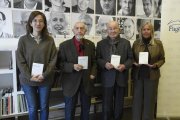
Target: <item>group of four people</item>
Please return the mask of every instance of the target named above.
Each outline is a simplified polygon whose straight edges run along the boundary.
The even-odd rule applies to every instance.
[[[133,72],[132,76],[134,83],[133,117],[133,120],[141,120],[141,116],[143,116],[143,120],[153,120],[153,112],[157,94],[158,81],[160,76],[160,72],[159,68],[165,63],[164,50],[161,41],[158,41],[153,38],[153,27],[149,22],[145,23],[141,26],[141,38],[135,41],[132,48],[129,41],[119,36],[120,30],[118,23],[115,21],[110,21],[108,24],[108,36],[104,39],[97,43],[97,49],[92,41],[83,38],[87,30],[87,26],[82,22],[76,22],[72,30],[74,34],[73,38],[66,41],[60,44],[58,53],[53,38],[48,34],[47,27],[47,23],[44,13],[37,11],[33,11],[30,15],[28,21],[26,28],[27,28],[26,35],[20,37],[17,50],[17,64],[20,72],[19,76],[21,85],[27,99],[28,104],[29,120],[38,120],[38,108],[40,111],[40,120],[48,120],[49,108],[49,96],[53,79],[55,66],[62,72],[61,82],[63,90],[65,105],[65,120],[74,120],[76,103],[78,98],[78,94],[80,94],[81,108],[81,120],[89,120],[89,114],[91,102],[91,96],[93,93],[93,86],[94,80],[97,76],[97,70],[99,70],[103,88],[103,98],[102,109],[103,113],[102,120],[121,120],[123,112],[124,96],[125,88],[128,80],[129,70],[133,65],[132,72]],[[148,60],[148,64],[139,64],[139,52],[147,52],[149,55]],[[120,63],[116,66],[113,65],[111,61],[112,55],[120,57]],[[83,66],[80,62],[80,58],[87,65]],[[34,69],[42,70],[40,72],[36,73]]]

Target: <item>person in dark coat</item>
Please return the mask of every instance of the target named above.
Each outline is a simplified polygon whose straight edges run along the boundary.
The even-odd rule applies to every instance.
[[[59,48],[57,64],[57,68],[61,69],[62,75],[62,84],[63,92],[65,99],[65,120],[74,120],[75,114],[75,109],[78,97],[79,92],[80,93],[81,111],[81,120],[89,120],[89,113],[91,102],[91,96],[93,93],[93,86],[94,80],[96,76],[96,64],[95,51],[95,47],[94,43],[89,40],[85,39],[84,36],[87,30],[85,23],[81,22],[76,22],[73,29],[74,37],[71,39],[67,40],[64,42],[60,44]]]
[[[102,85],[103,87],[103,102],[102,106],[103,116],[103,120],[120,120],[122,119],[123,111],[124,98],[125,88],[127,85],[128,77],[129,73],[129,69],[131,66],[133,61],[133,57],[130,42],[124,38],[120,38],[120,29],[117,21],[110,21],[107,25],[108,36],[106,38],[102,40],[97,43],[97,48],[96,52],[97,56],[97,60],[98,68],[100,69]],[[112,57],[115,56],[121,60],[119,60]],[[118,61],[114,63],[112,61]]]

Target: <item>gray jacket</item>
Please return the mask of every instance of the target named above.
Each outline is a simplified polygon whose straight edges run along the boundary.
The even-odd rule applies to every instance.
[[[52,37],[48,36],[43,37],[39,44],[35,41],[31,35],[25,35],[21,37],[20,37],[16,54],[18,70],[20,71],[19,76],[21,85],[22,84],[24,84],[32,86],[46,85],[50,85],[53,81],[54,69],[56,61],[57,54],[57,50],[54,41]],[[46,79],[42,82],[36,82],[30,81],[31,75],[32,66],[33,62],[36,63],[40,63],[44,64],[43,73],[43,77]]]

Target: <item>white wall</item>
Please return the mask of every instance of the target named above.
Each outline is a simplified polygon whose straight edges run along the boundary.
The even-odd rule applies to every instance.
[[[162,75],[160,81],[159,85],[158,104],[158,109],[157,114],[158,116],[171,117],[180,117],[180,64],[179,66],[180,61],[180,13],[179,15],[180,7],[180,0],[163,0],[162,9],[162,18],[161,27],[162,25],[161,32],[161,38],[163,42],[165,50],[166,63],[164,65],[161,70]],[[172,26],[178,28],[179,30],[178,32],[173,31],[169,31],[169,27]],[[167,24],[170,22],[171,22],[173,23]],[[175,22],[172,21],[177,21]],[[178,25],[173,25],[176,24]]]

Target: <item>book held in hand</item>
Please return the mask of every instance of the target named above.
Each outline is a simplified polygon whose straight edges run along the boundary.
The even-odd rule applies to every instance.
[[[120,62],[120,60],[121,56],[117,55],[111,55],[111,64],[116,68],[119,66]]]
[[[83,69],[88,69],[88,56],[78,56],[78,64],[79,64],[83,66]]]
[[[32,75],[39,75],[43,73],[43,70],[44,64],[37,63],[33,63],[32,68],[31,76]]]
[[[139,64],[148,64],[148,52],[140,52],[139,55]]]

